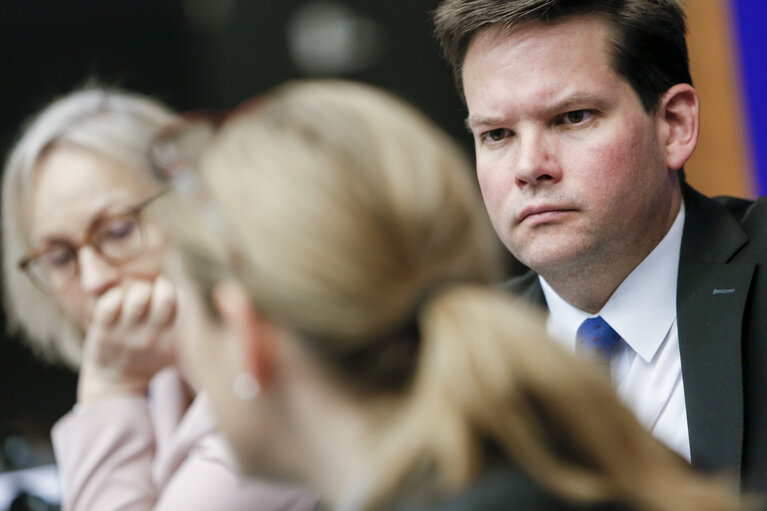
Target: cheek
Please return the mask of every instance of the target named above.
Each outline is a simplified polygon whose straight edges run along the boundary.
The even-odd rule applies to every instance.
[[[177,318],[177,330],[179,337],[179,360],[186,377],[197,390],[204,390],[208,393],[223,429],[228,433],[237,431],[240,403],[234,394],[233,383],[237,368],[233,367],[227,352],[227,344],[226,333],[214,319],[210,318],[210,313],[203,302],[203,297],[185,280],[176,280],[179,293],[179,308]]]
[[[162,273],[164,269],[166,246],[166,241],[157,233],[149,237],[146,250],[138,257],[125,265],[126,276],[154,279]]]
[[[493,162],[477,160],[477,177],[483,199],[489,214],[494,221],[500,216],[512,185],[511,180],[511,172],[503,172],[500,166]]]
[[[201,351],[199,344],[199,337],[200,331],[193,319],[188,317],[181,306],[177,318],[176,330],[178,334],[178,362],[183,373],[197,390],[203,385],[203,379],[200,374],[203,365]]]
[[[89,325],[91,310],[93,305],[92,300],[77,286],[73,285],[67,290],[56,296],[56,300],[59,306],[69,318],[77,324],[85,331]]]
[[[263,449],[262,440],[267,434],[261,422],[269,420],[258,413],[260,397],[250,400],[243,400],[235,394],[235,378],[238,370],[226,361],[220,347],[211,347],[212,342],[222,344],[226,341],[217,336],[202,341],[207,345],[197,347],[202,349],[192,354],[202,387],[208,394],[212,403],[214,412],[222,432],[233,449],[240,467],[250,473],[255,469],[250,464],[254,459],[258,460],[261,456],[254,456],[250,453]]]
[[[199,390],[202,386],[206,386],[210,380],[209,351],[212,347],[207,344],[214,341],[206,312],[200,296],[188,286],[185,280],[173,279],[177,286],[178,297],[176,322],[175,327],[177,335],[179,364],[183,373],[192,385]]]
[[[648,166],[648,161],[656,165],[658,160],[658,149],[654,135],[654,128],[648,119],[642,113],[634,116],[626,116],[621,124],[620,128],[613,131],[614,137],[606,141],[595,149],[599,158],[603,159],[616,173],[627,175],[637,175]]]
[[[642,187],[647,179],[646,170],[648,159],[653,152],[647,140],[642,137],[636,126],[628,126],[623,130],[613,131],[615,135],[594,143],[574,148],[572,154],[578,156],[570,159],[569,164],[570,169],[580,169],[581,182],[580,187],[582,193],[591,196],[591,205],[597,207],[624,207],[631,204],[621,204],[622,201],[633,196],[636,190]]]

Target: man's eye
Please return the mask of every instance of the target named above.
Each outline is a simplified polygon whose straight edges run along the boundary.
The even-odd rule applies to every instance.
[[[593,116],[593,112],[588,110],[577,110],[565,113],[562,117],[562,122],[565,124],[580,124],[588,120]]]
[[[503,128],[499,128],[485,132],[481,135],[481,139],[486,142],[499,142],[506,138],[511,134],[510,130]]]

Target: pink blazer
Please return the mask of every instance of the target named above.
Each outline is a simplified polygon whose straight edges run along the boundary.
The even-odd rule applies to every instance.
[[[308,511],[314,508],[317,499],[298,489],[243,478],[237,473],[233,459],[223,438],[218,431],[205,394],[198,395],[187,408],[188,395],[175,370],[167,369],[157,375],[151,383],[149,400],[139,396],[123,396],[73,410],[57,422],[52,433],[54,449],[61,479],[64,511],[181,511],[272,511],[283,510]]]

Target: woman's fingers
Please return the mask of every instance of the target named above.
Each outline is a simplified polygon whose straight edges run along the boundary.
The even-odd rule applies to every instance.
[[[121,285],[107,291],[98,299],[93,311],[93,320],[86,336],[85,354],[81,371],[78,395],[81,402],[92,401],[112,394],[143,392],[151,378],[161,369],[175,362],[175,336],[172,326],[175,319],[178,299],[175,286],[165,277],[161,276],[153,280],[138,280],[124,281]]]
[[[94,311],[94,320],[91,326],[91,337],[97,338],[103,347],[112,346],[111,350],[116,354],[122,352],[122,358],[143,358],[148,351],[157,350],[158,357],[168,350],[172,331],[172,326],[175,320],[178,299],[176,287],[167,277],[159,276],[153,281],[143,280],[126,281],[122,285],[109,290],[99,299]]]
[[[153,287],[151,282],[145,281],[134,281],[128,283],[125,287],[120,323],[123,328],[129,328],[137,326],[145,320],[150,309],[150,305],[152,298],[152,293]]]
[[[177,306],[177,294],[175,286],[165,276],[160,276],[154,281],[150,308],[147,320],[148,324],[158,329],[164,329],[172,325],[175,319]]]
[[[124,291],[123,287],[115,287],[108,290],[104,295],[99,298],[94,307],[92,322],[92,326],[101,327],[110,327],[116,324],[121,314],[122,310]]]
[[[119,328],[126,329],[142,329],[146,327],[153,328],[160,330],[166,328],[172,324],[175,318],[177,303],[176,288],[165,276],[159,276],[153,282],[140,280],[128,282],[122,286],[111,289],[100,298],[95,310],[104,309],[100,311],[101,317],[100,324],[104,326],[117,324],[119,319]]]

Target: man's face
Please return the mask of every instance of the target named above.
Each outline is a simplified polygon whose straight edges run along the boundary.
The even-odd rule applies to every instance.
[[[660,241],[677,214],[680,199],[674,171],[668,171],[661,137],[664,127],[662,110],[648,115],[630,84],[612,68],[608,47],[608,26],[600,20],[582,17],[547,25],[535,22],[521,26],[508,36],[494,27],[478,34],[471,42],[464,63],[462,77],[469,114],[468,123],[475,139],[477,174],[486,206],[499,237],[518,259],[541,274],[599,269],[621,257],[641,260]]]

